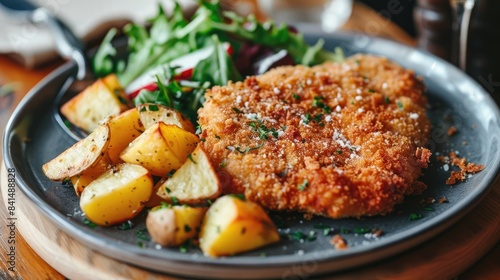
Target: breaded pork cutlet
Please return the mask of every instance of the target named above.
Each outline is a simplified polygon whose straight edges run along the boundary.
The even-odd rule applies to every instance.
[[[202,129],[201,138],[214,166],[218,167],[221,180],[225,185],[225,192],[244,193],[247,198],[260,204],[268,209],[305,212],[334,218],[384,214],[390,212],[396,203],[401,203],[405,195],[418,193],[425,189],[425,185],[417,180],[421,173],[421,168],[427,167],[430,153],[424,146],[428,139],[430,124],[425,111],[427,100],[424,94],[424,85],[413,73],[384,58],[368,55],[357,55],[347,59],[345,63],[327,63],[314,67],[294,66],[276,68],[261,76],[249,77],[245,81],[214,88],[207,92],[205,105],[199,112],[199,123]]]

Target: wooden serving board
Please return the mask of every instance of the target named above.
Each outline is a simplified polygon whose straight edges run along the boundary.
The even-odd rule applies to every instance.
[[[434,238],[415,248],[386,260],[349,271],[330,275],[325,278],[348,279],[448,279],[454,277],[468,269],[491,249],[498,242],[500,235],[500,180],[496,181],[495,186],[484,200],[460,221]],[[17,187],[16,194],[16,207],[17,227],[22,236],[37,254],[60,273],[70,279],[149,279],[153,280],[168,279],[180,279],[177,277],[160,274],[138,268],[109,258],[82,245],[75,236],[70,236],[57,228],[53,223],[42,214],[36,205],[30,200]],[[1,187],[2,199],[5,207],[7,188],[7,173],[3,162],[1,172]]]

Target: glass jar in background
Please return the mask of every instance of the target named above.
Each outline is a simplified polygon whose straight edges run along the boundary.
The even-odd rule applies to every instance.
[[[313,26],[319,26],[326,32],[332,32],[338,29],[348,20],[351,15],[352,11],[353,0],[257,0],[258,3],[261,10],[276,22],[286,22],[292,24],[308,25]]]

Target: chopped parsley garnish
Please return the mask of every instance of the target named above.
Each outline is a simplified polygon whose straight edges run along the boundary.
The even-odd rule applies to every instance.
[[[144,112],[147,111],[146,107],[142,107],[140,110],[140,112]]]
[[[323,104],[321,100],[324,100],[324,97],[320,96],[315,96],[312,104],[313,107],[318,107],[322,106],[319,104]]]
[[[392,103],[391,102],[388,96],[385,96],[384,99],[385,103],[390,104],[388,103]]]
[[[304,191],[309,185],[309,183],[307,179],[303,179],[305,180],[300,184],[299,184],[297,188],[301,191]]]
[[[167,203],[164,201],[163,201],[159,204],[161,205],[157,208],[155,209],[158,210],[163,209],[167,209],[172,207],[172,205]],[[169,190],[168,187],[167,190]]]
[[[322,119],[323,114],[320,114],[316,115],[314,118],[313,116],[313,121],[314,121],[318,123],[320,123]]]
[[[411,221],[415,220],[419,220],[419,219],[423,218],[423,215],[418,213],[411,213],[409,216],[409,220]]]
[[[308,236],[302,232],[298,231],[292,233],[288,236],[293,240],[303,240]]]
[[[325,113],[331,113],[331,108],[322,101],[323,99],[324,101],[324,97],[320,96],[315,96],[311,106],[321,108],[323,109]]]
[[[179,252],[183,253],[187,253],[188,250],[186,244],[185,246],[184,244],[179,247]]]
[[[149,111],[158,111],[159,109],[157,105],[152,104],[148,106]]]
[[[225,160],[218,165],[221,167],[225,167],[227,164]]]
[[[371,93],[375,93],[376,91],[372,89],[367,90]]]
[[[67,120],[64,120],[64,123],[67,128],[71,128],[73,126],[71,122]]]
[[[323,235],[326,236],[330,234],[333,230],[330,226],[324,225],[320,223],[321,224],[319,224],[312,226],[316,229],[321,229],[323,231]]]
[[[401,101],[398,100],[397,103],[398,108],[401,110],[405,109],[403,107],[403,103],[402,105]]]
[[[167,177],[170,178],[173,176],[176,171],[177,170],[173,169],[171,171],[167,173]]]
[[[255,150],[260,148],[265,144],[263,143],[258,146],[252,148],[248,147],[244,149],[240,148],[241,147],[236,147],[235,150],[242,154],[245,154],[253,150]]]
[[[197,125],[195,133],[196,134],[198,135],[202,133],[202,129],[201,125]]]
[[[191,231],[192,230],[190,226],[186,224],[185,226],[184,224],[184,231],[187,233]]]
[[[141,229],[136,231],[136,235],[137,239],[145,241],[150,241],[150,238],[146,235],[147,233],[147,229]]]
[[[170,197],[172,201],[173,206],[174,205],[180,205],[180,204],[177,198],[172,196]]]
[[[221,139],[222,138],[218,135],[216,133],[214,137],[217,139]]]
[[[197,164],[197,162],[193,159],[192,154],[189,154],[188,157],[189,160],[195,164]]]
[[[165,189],[167,193],[171,193],[171,189],[167,187],[165,187]]]
[[[303,240],[311,242],[316,240],[316,235],[315,231],[310,231],[309,234],[305,234],[305,233],[298,231],[296,231],[288,235],[289,239],[298,241]]]
[[[62,184],[63,186],[68,187],[72,187],[73,185],[71,179],[67,178],[65,178],[64,180],[63,178]]]
[[[279,136],[279,133],[273,128],[271,128],[271,133],[273,136],[273,138],[274,136],[277,140]]]
[[[342,227],[341,226],[340,232],[343,234],[349,234],[351,231],[349,229]]]
[[[268,134],[270,133],[276,138],[278,138],[278,133],[275,128],[268,129],[262,122],[256,123],[258,122],[253,122],[249,123],[249,126],[253,128],[253,131],[257,132],[259,136],[260,139],[267,140],[268,138]]]
[[[298,100],[300,99],[300,96],[295,93],[293,93],[292,96],[293,99]]]
[[[304,124],[308,124],[310,120],[310,113],[306,113],[306,114],[302,116],[302,120]]]
[[[435,210],[431,207],[425,207],[424,210],[427,211],[433,211]]]
[[[233,107],[232,109],[235,113],[240,114],[243,112],[238,109],[239,108]]]
[[[97,227],[97,225],[89,220],[90,219],[85,218],[84,220],[84,224],[91,228],[93,228]]]
[[[122,96],[119,94],[117,94],[117,99],[118,97],[119,102],[125,105],[129,104],[127,99]]]
[[[127,222],[124,222],[117,226],[118,229],[121,230],[128,230],[133,228],[134,224],[129,220],[125,221]]]
[[[190,239],[189,239],[184,242],[184,243],[179,246],[179,252],[182,253],[186,253],[191,249],[195,248],[195,245],[194,245],[192,240]]]
[[[354,230],[355,233],[357,234],[361,234],[370,233],[372,230],[370,228],[360,227],[356,227]]]
[[[231,196],[237,198],[241,200],[245,200],[245,195],[243,194],[231,194],[228,196]]]
[[[340,149],[335,152],[338,154],[342,154],[342,149],[341,151]]]

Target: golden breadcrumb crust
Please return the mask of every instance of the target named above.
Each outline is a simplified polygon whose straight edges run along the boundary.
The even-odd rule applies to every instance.
[[[355,55],[342,64],[328,63],[313,67],[295,66],[280,67],[260,76],[247,78],[244,82],[232,83],[223,87],[215,87],[207,92],[204,107],[199,110],[199,123],[202,129],[201,137],[205,148],[214,165],[219,168],[219,177],[228,193],[244,193],[247,198],[273,210],[297,211],[335,218],[384,214],[390,212],[394,205],[403,201],[404,195],[421,192],[426,186],[417,180],[430,157],[430,152],[423,147],[428,139],[430,124],[425,111],[426,101],[424,85],[413,73],[384,58],[368,55]]]

